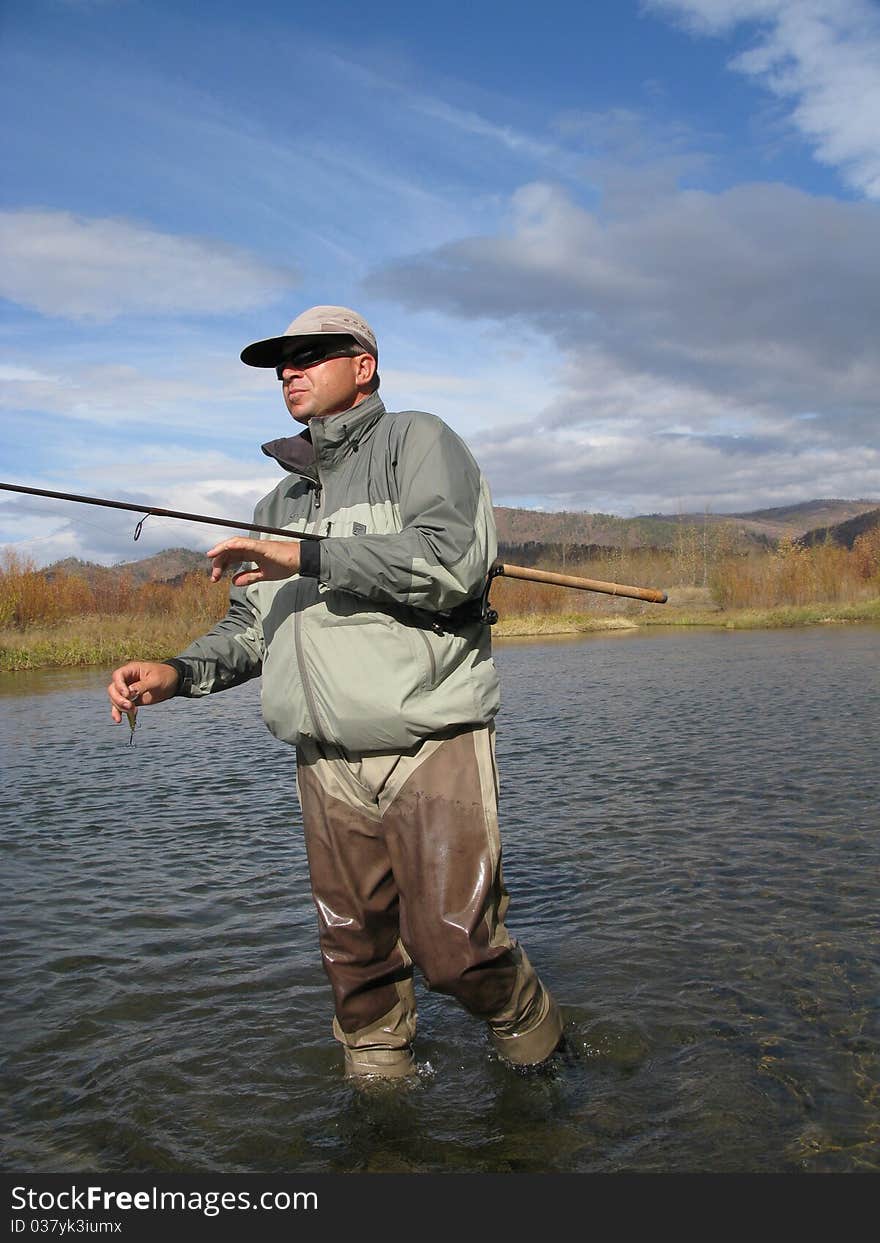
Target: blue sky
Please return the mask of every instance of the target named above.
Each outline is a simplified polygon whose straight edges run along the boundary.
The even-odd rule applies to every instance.
[[[464,436],[482,464],[497,504],[619,513],[734,511],[821,497],[880,498],[878,426],[880,285],[880,6],[873,0],[604,0],[591,3],[348,4],[251,3],[173,4],[155,0],[7,0],[0,12],[0,102],[4,116],[0,216],[0,479],[248,519],[254,502],[278,477],[259,443],[294,431],[273,376],[238,362],[245,343],[280,331],[303,308],[321,302],[355,306],[378,332],[385,405],[435,411]],[[69,554],[109,563],[174,545],[208,547],[210,530],[151,519],[135,547],[128,516],[11,496],[0,501],[0,544],[43,564]]]

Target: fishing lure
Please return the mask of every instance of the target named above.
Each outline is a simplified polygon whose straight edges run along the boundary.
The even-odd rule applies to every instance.
[[[124,711],[128,719],[130,730],[129,741],[129,745],[133,745],[135,728],[137,723],[137,707],[133,707]],[[135,692],[128,696],[135,705],[141,693]]]

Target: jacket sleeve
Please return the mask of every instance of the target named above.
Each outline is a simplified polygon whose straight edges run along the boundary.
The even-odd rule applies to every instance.
[[[228,612],[210,631],[190,644],[172,663],[180,676],[178,695],[196,697],[231,688],[261,674],[264,649],[262,622],[246,589],[231,587]]]
[[[409,421],[395,450],[394,472],[399,500],[400,532],[328,539],[321,543],[317,577],[328,587],[348,591],[376,602],[401,604],[433,612],[446,611],[480,594],[498,549],[492,504],[487,484],[464,442],[438,418],[423,414]]]

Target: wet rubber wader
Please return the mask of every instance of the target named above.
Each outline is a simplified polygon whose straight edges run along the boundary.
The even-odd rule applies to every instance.
[[[345,1049],[347,1074],[401,1076],[414,1070],[411,1045],[417,1027],[412,964],[419,966],[430,989],[453,995],[474,1015],[487,1021],[492,1045],[508,1061],[525,1065],[544,1061],[558,1045],[562,1029],[558,1011],[523,951],[503,925],[509,899],[502,878],[492,726],[427,740],[406,752],[349,758],[333,748],[307,745],[298,748],[298,782],[323,961],[335,995],[334,1033]]]

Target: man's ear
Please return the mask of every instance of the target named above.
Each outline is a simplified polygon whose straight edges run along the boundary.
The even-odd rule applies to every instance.
[[[355,361],[356,363],[355,378],[358,385],[369,385],[372,381],[376,373],[377,366],[376,359],[371,355],[366,353],[357,356]]]

